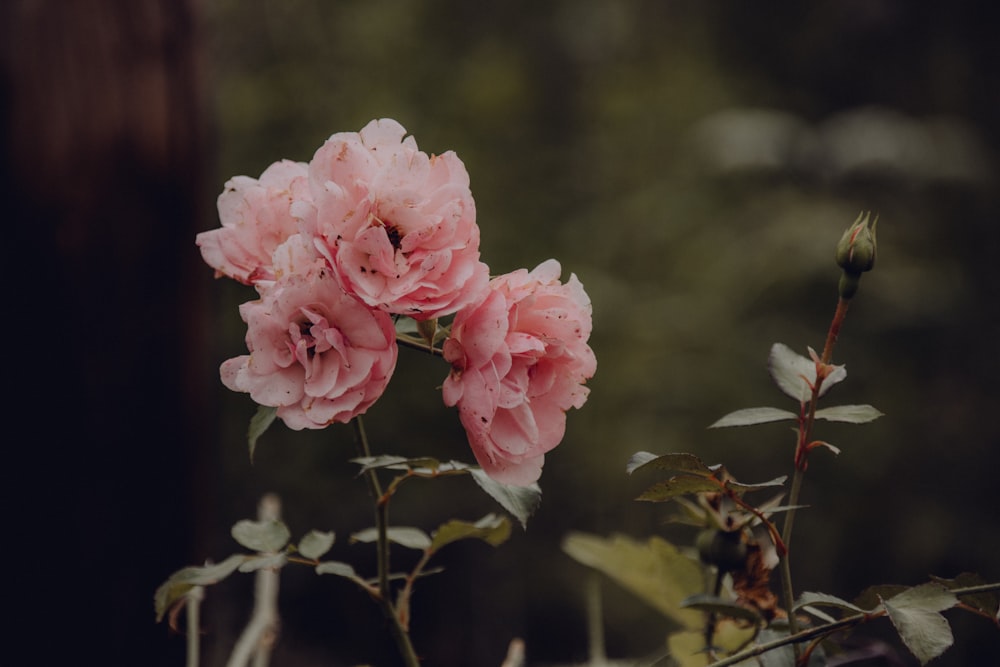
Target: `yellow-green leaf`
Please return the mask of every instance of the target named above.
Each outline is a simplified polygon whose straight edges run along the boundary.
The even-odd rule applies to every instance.
[[[704,591],[704,568],[698,561],[682,553],[673,545],[659,537],[653,537],[644,543],[619,534],[606,538],[590,534],[575,532],[564,538],[562,549],[577,561],[600,571],[661,613],[686,628],[695,629],[702,627],[705,615],[698,610],[681,608],[681,603],[689,597]]]

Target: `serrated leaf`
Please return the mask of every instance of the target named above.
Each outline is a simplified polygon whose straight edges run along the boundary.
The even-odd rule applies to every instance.
[[[960,595],[959,599],[962,603],[966,604],[990,617],[997,618],[1000,601],[1000,592],[990,591]],[[935,581],[943,585],[950,590],[957,588],[965,588],[983,585],[987,583],[983,577],[975,573],[965,572],[951,579],[934,576],[930,577]]]
[[[703,614],[697,610],[681,608],[681,601],[702,591],[705,571],[698,561],[681,553],[675,546],[659,537],[653,537],[644,543],[623,535],[616,535],[606,538],[586,533],[574,532],[564,538],[562,548],[573,559],[601,572],[664,615],[686,628],[694,630],[702,627],[704,621]]]
[[[404,547],[419,550],[427,549],[431,544],[431,539],[423,530],[414,527],[392,526],[386,530],[387,539],[392,542]],[[372,543],[376,541],[378,537],[377,529],[373,527],[352,534],[350,538],[352,542]]]
[[[497,546],[507,540],[511,532],[510,523],[506,517],[489,514],[474,523],[470,523],[458,520],[451,520],[442,525],[434,532],[429,550],[436,551],[453,542],[465,539],[480,539],[493,546]]]
[[[863,404],[865,405],[846,405],[834,406],[818,409],[815,414],[815,418],[830,421],[858,424],[867,423],[873,421],[885,415],[871,405]]]
[[[320,558],[330,550],[335,541],[335,533],[331,531],[327,532],[312,530],[301,539],[298,545],[298,551],[304,557],[312,560],[316,560]]]
[[[668,501],[678,496],[694,493],[719,491],[721,487],[719,483],[711,478],[692,474],[681,474],[659,482],[650,487],[637,497],[637,501],[658,502]]]
[[[719,465],[710,466],[697,456],[689,453],[670,453],[663,455],[653,455],[647,452],[639,452],[631,457],[626,469],[627,474],[631,474],[640,469],[645,468],[665,470],[688,473],[707,477],[712,475],[720,469]]]
[[[775,343],[771,349],[768,362],[769,373],[776,384],[785,394],[800,402],[808,402],[811,398],[812,391],[811,387],[816,381],[816,362],[795,352],[785,344]],[[823,395],[834,385],[845,379],[847,374],[845,366],[835,366],[833,371],[826,377],[820,389],[819,396]]]
[[[240,572],[247,573],[262,569],[271,569],[283,567],[287,561],[287,555],[283,553],[269,554],[257,556],[250,556],[238,568]]]
[[[283,548],[288,542],[291,536],[289,529],[283,522],[276,520],[253,521],[249,520],[240,520],[231,529],[231,536],[241,545],[251,550],[259,552],[276,552]]]
[[[857,605],[832,595],[816,592],[804,592],[795,603],[794,608],[797,609],[807,606],[812,606],[833,607],[857,613],[864,613],[867,611]]]
[[[526,529],[528,520],[539,507],[541,500],[541,490],[537,483],[526,486],[515,486],[502,484],[491,478],[480,468],[468,468],[477,485],[519,521],[523,529]]]
[[[712,424],[707,428],[718,428],[744,426],[798,419],[798,415],[789,411],[771,407],[758,407],[742,409],[729,413]]]
[[[165,613],[174,603],[185,595],[195,586],[202,586],[214,584],[224,579],[237,570],[240,565],[248,558],[244,554],[235,554],[218,564],[185,567],[175,572],[162,584],[158,587],[154,595],[154,603],[157,622],[161,621]]]
[[[861,608],[871,610],[875,610],[880,608],[882,599],[887,599],[892,597],[907,589],[907,586],[891,584],[872,585],[865,589],[854,599],[854,603]]]
[[[908,589],[889,599],[881,601],[887,613],[903,642],[919,661],[923,664],[940,655],[953,644],[954,639],[948,621],[940,612],[953,607],[958,601],[954,594],[938,583],[930,583]]]
[[[249,424],[247,435],[250,461],[252,463],[258,439],[262,436],[274,421],[276,417],[277,408],[268,406],[259,405]]]

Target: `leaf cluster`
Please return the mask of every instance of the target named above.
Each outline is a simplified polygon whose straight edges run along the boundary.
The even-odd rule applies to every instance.
[[[173,573],[157,590],[153,598],[157,621],[161,622],[169,611],[179,609],[193,589],[219,583],[237,571],[247,573],[262,569],[279,569],[291,562],[312,566],[317,574],[334,574],[353,581],[372,595],[378,595],[377,580],[361,577],[347,562],[319,560],[334,546],[335,532],[311,530],[296,544],[290,542],[291,532],[281,520],[240,520],[231,528],[231,535],[237,543],[255,553],[233,554],[220,563],[186,567]],[[392,575],[396,579],[412,580],[425,574],[427,561],[442,548],[460,540],[477,539],[496,547],[508,539],[511,533],[511,525],[506,517],[489,514],[474,522],[451,520],[441,525],[429,535],[418,528],[395,526],[386,529],[389,540],[404,547],[423,551],[422,558],[416,569],[411,573]],[[350,543],[369,543],[375,540],[375,528],[370,528],[351,535]]]

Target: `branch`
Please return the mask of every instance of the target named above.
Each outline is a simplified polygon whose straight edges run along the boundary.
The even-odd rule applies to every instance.
[[[726,667],[790,644],[796,645],[820,637],[831,634],[839,630],[859,625],[884,616],[887,612],[883,609],[877,611],[854,614],[832,622],[792,634],[766,643],[753,646],[739,652],[735,653],[724,659],[711,663],[708,667]],[[952,589],[948,590],[957,597],[964,595],[996,591],[1000,590],[1000,582]],[[789,617],[794,612],[790,608]]]

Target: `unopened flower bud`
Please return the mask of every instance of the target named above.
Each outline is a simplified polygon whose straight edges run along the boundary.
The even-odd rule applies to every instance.
[[[875,264],[877,243],[876,236],[877,215],[873,221],[869,213],[862,212],[851,226],[844,234],[838,243],[835,256],[837,264],[844,269],[845,274],[858,274],[871,270]]]

